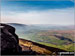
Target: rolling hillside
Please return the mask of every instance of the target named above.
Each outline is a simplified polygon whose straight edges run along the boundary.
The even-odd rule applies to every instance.
[[[31,49],[33,51],[34,51],[39,54],[45,54],[49,55],[54,54],[58,54],[58,52],[67,52],[64,50],[52,47],[50,47],[40,44],[33,42],[29,40],[21,39],[19,39],[19,43],[22,48],[22,51],[29,51]]]
[[[70,51],[74,51],[74,42],[75,44],[74,39],[75,35],[74,37],[74,31],[75,31],[73,27],[65,26],[49,25],[27,25],[14,23],[10,23],[8,24],[16,28],[16,32],[19,37],[20,38],[33,41],[34,42],[38,43],[51,47],[53,47],[65,50]]]

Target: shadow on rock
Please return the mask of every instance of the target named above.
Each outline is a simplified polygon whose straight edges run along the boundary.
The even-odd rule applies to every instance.
[[[26,55],[24,54],[29,55],[35,54],[37,53],[31,50],[27,51],[22,51],[22,49],[19,45],[19,38],[18,37],[15,33],[15,28],[11,26],[4,24],[0,23],[0,27],[1,31],[0,35],[1,37],[1,48],[0,46],[1,50],[1,55]]]

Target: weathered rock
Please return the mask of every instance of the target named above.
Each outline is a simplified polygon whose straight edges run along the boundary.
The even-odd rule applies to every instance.
[[[19,43],[19,39],[17,35],[15,33],[15,28],[11,26],[4,24],[0,24],[0,31],[1,29],[0,34],[0,38],[1,42],[0,40],[1,44],[1,48],[0,46],[1,50],[1,55],[33,55],[38,54],[36,52],[31,50],[32,49],[27,50],[27,49],[23,51],[22,48],[23,47],[20,47]]]
[[[21,51],[21,47],[19,45],[19,41],[18,37],[15,33],[15,28],[11,26],[4,24],[0,24],[1,34],[0,32],[1,40],[1,54],[5,55],[8,54],[19,54]]]

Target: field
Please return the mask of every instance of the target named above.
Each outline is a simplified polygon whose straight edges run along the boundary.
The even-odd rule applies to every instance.
[[[19,37],[20,38],[32,41],[38,43],[51,47],[53,47],[65,50],[70,51],[74,51],[75,48],[74,47],[75,42],[74,41],[75,36],[74,33],[75,32],[74,28],[69,27],[65,26],[67,27],[61,26],[57,26],[43,25],[30,25],[16,24],[9,24],[15,27],[16,28],[16,32]]]
[[[28,39],[31,40],[35,42],[49,46],[56,47],[62,49],[64,49],[70,51],[74,51],[74,38],[73,33],[68,33],[65,31],[62,33],[55,31],[53,31],[49,32],[51,31],[45,32],[47,31],[43,32],[42,31],[40,32],[27,34],[23,37],[26,37],[28,38],[26,39],[30,38]],[[64,32],[65,32],[65,33],[64,34]],[[24,38],[24,39],[25,39],[25,38]]]

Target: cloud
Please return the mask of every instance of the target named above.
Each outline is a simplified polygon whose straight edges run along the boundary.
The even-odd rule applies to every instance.
[[[50,10],[40,11],[36,11],[22,12],[11,12],[11,11],[7,13],[3,13],[2,11],[1,16],[1,20],[2,22],[11,23],[16,23],[29,24],[51,24],[64,25],[69,25],[74,24],[74,9],[72,8],[68,9],[64,9],[58,10],[59,9],[54,10]]]

